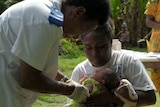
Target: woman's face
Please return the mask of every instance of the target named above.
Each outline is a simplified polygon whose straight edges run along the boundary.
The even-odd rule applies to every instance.
[[[83,39],[82,41],[84,46],[84,50],[87,57],[93,66],[97,67],[105,65],[109,60],[111,57],[111,50],[112,50],[111,48],[112,44],[111,46],[111,41],[109,40],[104,36],[103,36],[96,32],[92,31],[91,32],[87,34],[84,37],[83,35]]]

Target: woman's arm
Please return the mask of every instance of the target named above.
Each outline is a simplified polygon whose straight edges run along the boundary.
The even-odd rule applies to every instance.
[[[147,27],[153,28],[156,29],[160,29],[160,23],[155,21],[155,17],[151,15],[146,15],[146,23]]]
[[[136,91],[136,92],[138,95],[138,99],[137,106],[145,106],[152,105],[156,103],[156,98],[155,91],[153,90],[149,90],[151,91]]]

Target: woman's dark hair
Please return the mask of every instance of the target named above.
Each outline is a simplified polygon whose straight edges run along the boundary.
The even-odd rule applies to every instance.
[[[66,0],[66,3],[69,5],[79,6],[83,6],[86,10],[86,20],[91,20],[98,19],[99,23],[99,25],[103,24],[107,21],[110,14],[110,7],[109,0]]]
[[[95,32],[102,36],[103,36],[109,40],[109,42],[110,40],[112,44],[112,30],[111,26],[108,22],[102,25],[97,26],[97,27],[93,30],[89,32]],[[82,41],[83,39],[83,38],[85,35],[86,34],[82,34],[81,37]]]
[[[94,31],[95,32],[99,33],[100,35],[105,36],[108,40],[112,40],[112,30],[111,26],[108,22],[104,24],[97,27]]]
[[[104,38],[105,38],[109,41],[110,41],[112,45],[112,27],[111,26],[108,22],[102,25],[97,26],[94,30],[90,31],[93,32],[95,32],[99,34],[100,36],[104,36]],[[82,34],[81,37],[82,42],[83,41],[83,37],[87,34]]]

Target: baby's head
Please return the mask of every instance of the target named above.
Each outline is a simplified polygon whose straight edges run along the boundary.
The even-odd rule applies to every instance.
[[[120,85],[120,80],[117,74],[115,73],[117,72],[113,72],[111,69],[107,68],[103,68],[105,69],[102,69],[98,71],[96,71],[96,73],[91,77],[94,79],[97,81],[98,81],[106,86],[106,89],[107,87],[110,91],[111,90],[115,88],[118,87],[119,83]]]

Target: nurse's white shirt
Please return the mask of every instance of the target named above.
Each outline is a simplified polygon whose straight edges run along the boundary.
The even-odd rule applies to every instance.
[[[22,60],[37,69],[41,71],[46,77],[53,79],[56,75],[58,67],[58,57],[59,45],[59,41],[62,37],[62,29],[53,24],[49,24],[48,17],[51,11],[49,7],[53,6],[60,10],[61,6],[61,0],[26,0],[24,1],[12,6],[3,13],[1,14],[0,19],[0,100],[0,107],[30,107],[32,103],[36,100],[39,95],[39,93],[34,92],[21,88],[18,83],[18,75],[20,60]]]

